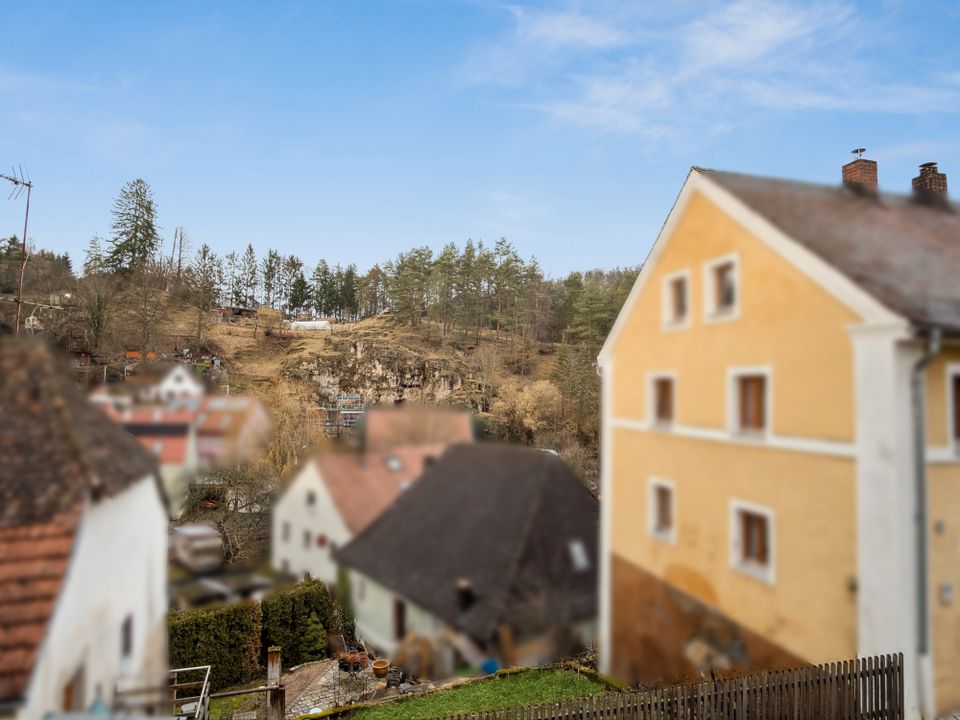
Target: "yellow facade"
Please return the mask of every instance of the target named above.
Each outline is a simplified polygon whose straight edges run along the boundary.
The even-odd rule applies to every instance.
[[[859,321],[856,316],[789,263],[751,235],[703,195],[693,195],[630,314],[612,350],[616,366],[613,413],[617,418],[644,418],[646,376],[648,372],[671,371],[678,373],[676,420],[679,424],[724,429],[727,367],[765,365],[773,366],[774,403],[773,430],[779,435],[852,442],[854,433],[851,347],[846,327]],[[740,268],[740,310],[738,319],[712,323],[704,321],[704,263],[736,252]],[[680,270],[690,270],[691,321],[686,330],[661,330],[661,290],[663,278]]]
[[[608,518],[611,553],[678,589],[797,656],[817,663],[857,654],[857,449],[855,364],[850,330],[863,319],[701,192],[695,191],[678,212],[641,279],[642,285],[605,353],[613,379],[605,421],[610,440],[612,495]],[[931,454],[928,483],[931,527],[930,582],[936,703],[939,708],[960,707],[960,499],[960,468],[950,436],[948,367],[960,367],[960,347],[948,345],[926,372],[927,439]],[[754,504],[773,513],[773,578],[762,579],[745,573],[731,563],[732,503],[735,499]],[[731,408],[729,370],[738,367],[763,368],[770,372],[771,418],[767,437],[747,441],[728,430]],[[705,315],[706,265],[721,257],[737,258],[739,309],[733,319],[711,322]],[[667,480],[674,488],[674,536],[670,542],[649,532],[650,478]],[[674,377],[673,426],[658,430],[651,422],[650,376],[663,374]],[[665,282],[679,273],[688,276],[689,321],[676,328],[664,325]]]

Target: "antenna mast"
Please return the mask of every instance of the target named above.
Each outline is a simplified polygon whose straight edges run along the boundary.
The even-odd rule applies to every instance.
[[[22,167],[14,168],[10,175],[0,173],[0,178],[13,184],[13,189],[8,199],[18,199],[26,187],[27,194],[23,234],[22,238],[17,291],[15,300],[16,306],[16,317],[14,334],[19,336],[23,301],[22,296],[25,265],[27,260],[27,234],[31,193],[33,185],[29,177],[24,174]]]

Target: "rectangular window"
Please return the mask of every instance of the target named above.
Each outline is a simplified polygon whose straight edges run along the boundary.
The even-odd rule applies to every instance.
[[[311,545],[311,534],[309,530],[305,530],[303,534],[304,549],[310,549]]]
[[[681,323],[686,318],[688,310],[687,293],[687,285],[685,277],[675,278],[671,283],[672,317],[673,323]]]
[[[401,599],[394,599],[393,607],[394,613],[394,636],[396,640],[401,640],[405,637],[407,632],[406,623],[406,605]]]
[[[952,411],[952,434],[951,441],[955,449],[960,453],[960,365],[955,369],[951,369],[949,390],[950,394],[950,401],[949,405]]]
[[[670,378],[655,378],[653,387],[654,389],[654,415],[656,423],[661,424],[671,424],[674,419],[674,381]]]
[[[307,492],[306,497],[306,502],[307,506],[313,506],[316,500],[316,496],[315,492],[311,490]]]
[[[736,378],[737,406],[737,429],[742,432],[756,433],[765,431],[768,425],[767,410],[767,378],[763,375],[746,374]]]
[[[686,327],[690,317],[690,295],[689,271],[684,270],[670,274],[662,279],[662,324],[664,328],[675,329]]]
[[[660,539],[671,543],[675,542],[675,489],[672,483],[658,478],[650,478],[649,482],[648,503],[648,528],[651,535]]]
[[[125,659],[131,657],[133,650],[133,615],[128,615],[124,620],[121,627],[121,657]]]
[[[285,521],[282,527],[282,540],[286,542],[290,539],[291,528],[290,523]]]
[[[714,281],[714,304],[716,314],[721,314],[732,312],[735,307],[736,301],[735,268],[733,262],[724,262],[713,267]]]
[[[770,510],[738,501],[733,501],[731,519],[731,540],[732,560],[734,567],[768,583],[774,582],[774,557],[773,514]]]
[[[738,258],[735,254],[707,262],[704,267],[704,300],[706,320],[711,321],[733,320],[739,315],[739,271]]]

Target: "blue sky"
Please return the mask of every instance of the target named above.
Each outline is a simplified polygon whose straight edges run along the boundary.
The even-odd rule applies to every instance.
[[[925,2],[662,2],[516,3],[425,0],[253,3],[234,2],[92,3],[7,2],[2,12],[4,51],[0,57],[0,169],[21,162],[35,181],[30,237],[39,245],[80,258],[91,234],[109,235],[111,201],[125,181],[142,176],[153,186],[166,241],[182,224],[196,247],[206,241],[220,254],[252,243],[260,255],[269,247],[296,253],[311,266],[320,258],[367,267],[414,245],[506,237],[555,276],[586,267],[636,264],[644,258],[691,164],[835,183],[852,147],[864,146],[879,163],[882,188],[905,191],[919,163],[934,159],[960,189],[960,4]],[[22,231],[22,203],[0,197],[0,236]]]

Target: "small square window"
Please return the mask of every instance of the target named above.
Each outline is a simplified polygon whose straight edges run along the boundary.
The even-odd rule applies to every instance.
[[[303,534],[303,541],[305,549],[309,549],[311,545],[312,541],[311,534],[309,530],[305,530]]]
[[[654,397],[654,419],[657,424],[665,425],[673,423],[674,418],[674,381],[670,378],[655,378],[653,383]]]
[[[311,490],[307,492],[306,498],[306,502],[307,506],[313,506],[316,501],[316,496],[315,492]]]
[[[767,416],[768,385],[766,376],[758,374],[745,374],[736,378],[737,410],[736,422],[738,431],[748,433],[761,433],[767,430],[769,420]]]

